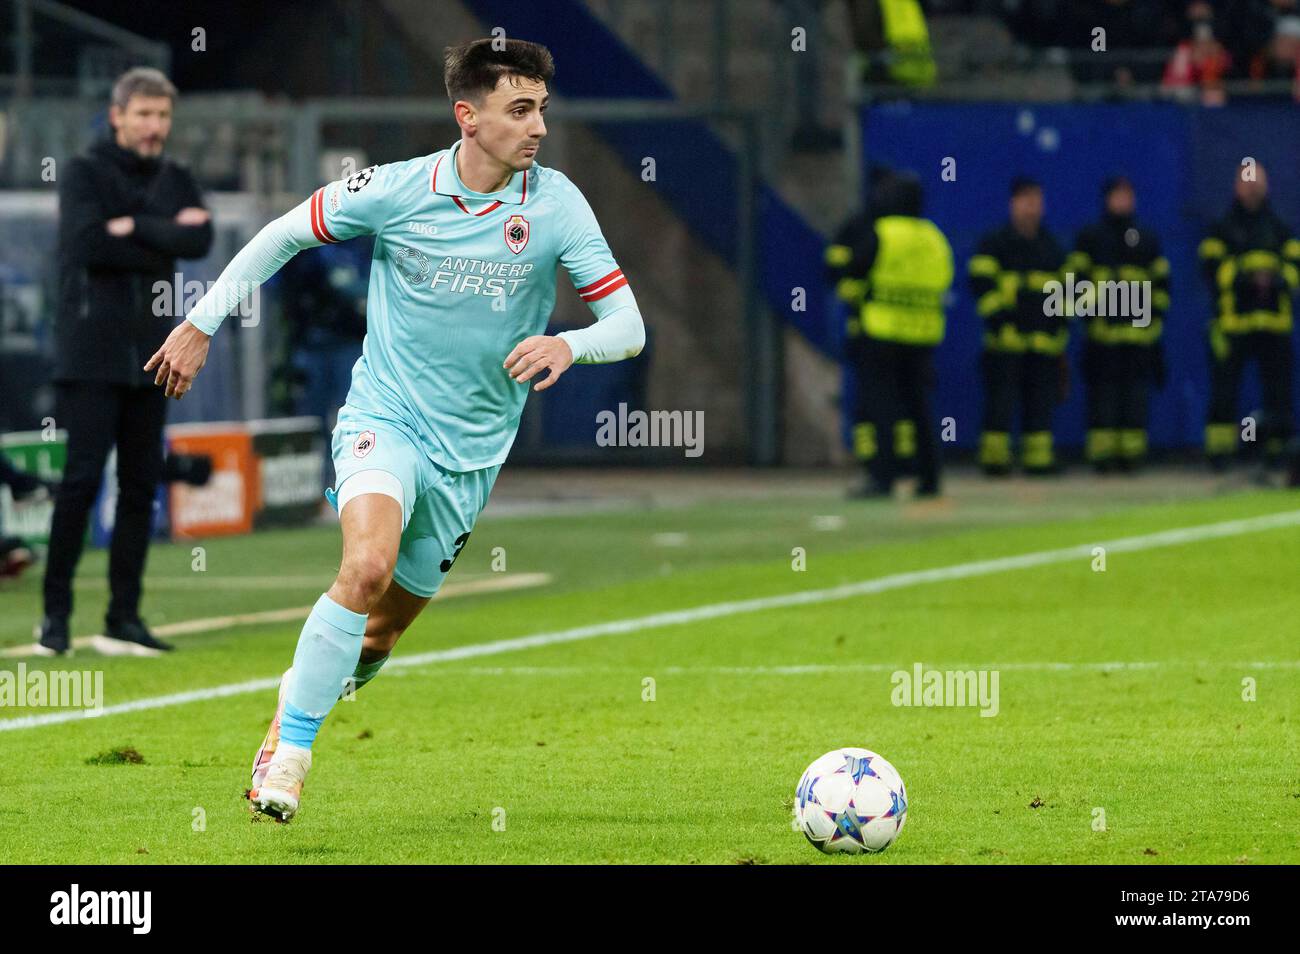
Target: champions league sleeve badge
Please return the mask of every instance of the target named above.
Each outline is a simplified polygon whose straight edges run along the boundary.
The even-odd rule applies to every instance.
[[[346,188],[349,193],[354,193],[358,192],[368,184],[372,179],[377,168],[376,164],[350,175],[346,181]]]

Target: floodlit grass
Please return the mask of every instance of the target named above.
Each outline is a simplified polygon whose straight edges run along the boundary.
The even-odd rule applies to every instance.
[[[1300,860],[1300,645],[1299,530],[1286,528],[1108,556],[1104,573],[1088,558],[847,598],[653,627],[449,662],[394,666],[331,714],[319,739],[300,814],[289,826],[251,822],[242,790],[275,700],[272,690],[0,733],[0,861],[13,863],[576,862],[725,863],[1294,863]],[[505,547],[508,573],[550,573],[549,585],[436,602],[404,638],[394,657],[726,602],[823,588],[893,574],[1296,509],[1294,494],[1246,493],[1211,500],[1097,508],[1076,520],[993,524],[951,518],[884,519],[894,506],[812,498],[716,503],[672,510],[482,519],[450,579],[490,576],[493,548]],[[147,619],[156,623],[310,604],[331,579],[339,548],[337,530],[319,528],[207,541],[205,574],[191,572],[191,546],[158,546],[151,555]],[[789,824],[793,789],[804,767],[827,749],[864,745],[890,759],[909,785],[909,820],[898,842],[880,857],[822,857]],[[162,658],[24,659],[27,668],[102,668],[107,705],[277,676],[289,663],[300,625],[275,622],[177,637],[180,651]],[[999,711],[894,706],[891,672],[925,668],[999,671]],[[0,646],[30,642],[40,580],[34,576],[1,593]],[[94,632],[103,603],[103,555],[89,554],[82,569],[77,632]],[[0,708],[0,720],[51,712]],[[805,548],[806,570],[792,570],[793,548]]]

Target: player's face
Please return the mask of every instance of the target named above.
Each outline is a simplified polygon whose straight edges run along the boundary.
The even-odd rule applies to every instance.
[[[129,99],[125,108],[110,106],[110,121],[116,131],[116,143],[123,148],[131,150],[143,157],[152,158],[160,155],[171,128],[172,116],[172,100],[165,96],[132,95]]]
[[[540,144],[547,132],[543,116],[550,97],[542,81],[506,74],[499,79],[496,89],[487,97],[480,112],[476,138],[481,148],[490,156],[513,170],[526,170],[532,166]]]

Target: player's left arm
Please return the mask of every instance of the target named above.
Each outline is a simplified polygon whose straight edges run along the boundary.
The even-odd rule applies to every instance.
[[[561,245],[560,260],[580,295],[596,317],[595,323],[584,328],[565,331],[553,336],[531,336],[518,343],[503,363],[513,380],[525,383],[546,368],[550,374],[534,386],[535,392],[547,389],[573,364],[611,363],[639,355],[645,344],[644,322],[628,282],[615,260],[587,202],[575,188],[566,205],[570,221]]]

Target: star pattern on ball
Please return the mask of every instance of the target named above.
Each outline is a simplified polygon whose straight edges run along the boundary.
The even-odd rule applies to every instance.
[[[891,789],[890,793],[891,801],[891,807],[882,817],[895,819],[896,829],[896,833],[901,827],[907,806],[905,798],[897,791]]]
[[[861,757],[852,756],[845,754],[845,766],[839,770],[850,775],[855,785],[860,783],[864,777],[880,777],[870,766],[871,756]]]
[[[834,822],[836,830],[829,840],[829,844],[834,844],[842,839],[847,838],[865,847],[865,841],[860,827],[871,819],[860,815],[851,801],[843,811],[837,813],[827,812]]]

